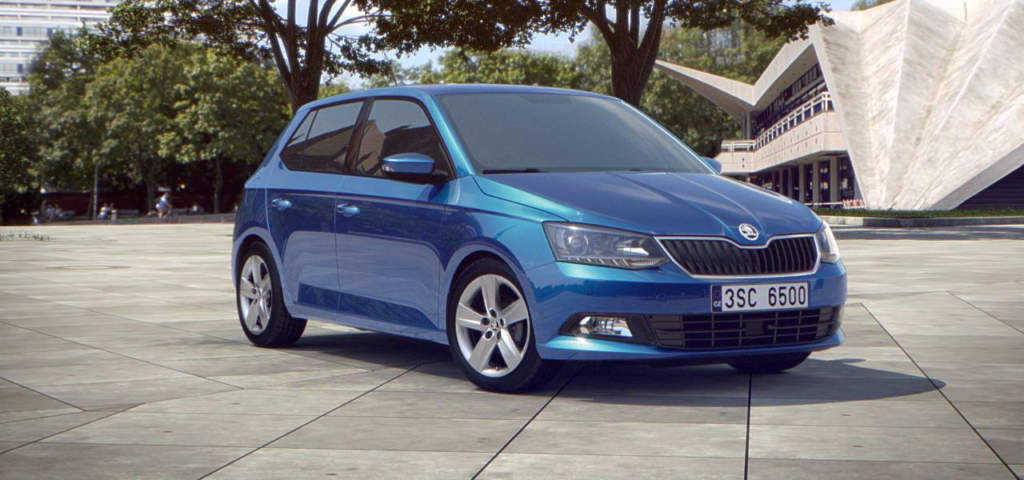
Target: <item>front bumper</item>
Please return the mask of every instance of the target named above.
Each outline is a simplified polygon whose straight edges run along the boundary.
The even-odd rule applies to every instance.
[[[560,331],[566,321],[581,314],[634,315],[642,316],[663,315],[706,315],[711,313],[711,286],[727,284],[782,283],[808,282],[810,295],[808,309],[839,308],[846,302],[846,271],[842,264],[823,264],[812,274],[779,278],[712,279],[691,277],[674,265],[667,265],[661,268],[636,271],[556,262],[538,267],[527,272],[533,299],[532,320],[538,351],[543,359],[558,360],[602,361],[606,360],[645,361],[671,360],[698,363],[726,362],[733,358],[754,355],[816,351],[838,346],[845,338],[839,327],[839,317],[831,335],[813,343],[794,345],[704,350],[684,350],[647,344],[563,335]]]

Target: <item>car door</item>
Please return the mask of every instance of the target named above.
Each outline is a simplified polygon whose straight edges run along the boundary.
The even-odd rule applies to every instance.
[[[330,318],[337,307],[339,292],[335,238],[335,217],[336,195],[346,177],[341,175],[345,170],[351,141],[363,103],[358,101],[323,107],[310,112],[280,154],[278,165],[273,171],[267,192],[269,229],[278,251],[281,279],[287,305],[291,313],[300,316]]]
[[[379,98],[372,101],[360,136],[358,153],[354,157],[351,171],[338,198],[337,239],[339,281],[342,292],[338,310],[353,324],[365,324],[374,328],[414,335],[438,328],[438,292],[441,265],[438,246],[440,242],[446,204],[451,190],[447,183],[439,185],[408,183],[383,178],[382,160],[389,156],[404,153],[421,153],[435,159],[435,170],[451,176],[452,168],[442,141],[425,110],[418,102],[399,98]]]

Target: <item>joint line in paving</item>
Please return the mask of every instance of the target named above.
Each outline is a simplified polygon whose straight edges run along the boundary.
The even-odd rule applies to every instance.
[[[474,480],[476,480],[503,451],[524,431],[555,398],[557,398],[568,385],[573,382],[583,369],[579,369],[547,400],[544,404],[505,444],[480,468],[478,472],[471,477]]]
[[[370,389],[326,412],[270,440],[233,460],[198,478],[205,479],[230,466],[242,460],[252,454],[289,435],[317,421],[386,385],[425,364],[419,364],[411,368],[371,389]]]
[[[906,350],[899,342],[877,318],[866,303],[864,307],[868,313],[910,360],[920,372],[924,375],[943,398],[960,417],[1010,474],[1016,479],[1017,475],[1010,466],[966,417],[955,404],[948,397],[929,375],[921,368],[917,362]]]

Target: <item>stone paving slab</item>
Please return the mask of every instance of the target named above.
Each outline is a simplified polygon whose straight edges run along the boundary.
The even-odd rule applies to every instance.
[[[238,327],[230,278],[230,225],[40,227],[53,241],[0,243],[0,478],[402,478],[630,478],[813,479],[898,478],[919,479],[1012,478],[1024,466],[1024,228],[1001,227],[997,236],[985,229],[886,231],[837,228],[851,280],[844,346],[817,354],[789,374],[747,376],[721,366],[675,368],[598,365],[566,369],[550,386],[530,395],[497,395],[478,390],[458,372],[445,347],[337,326],[312,324],[296,347],[273,351],[250,346]]]

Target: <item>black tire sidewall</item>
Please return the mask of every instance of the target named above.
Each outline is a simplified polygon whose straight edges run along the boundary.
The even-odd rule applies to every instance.
[[[502,262],[491,259],[483,259],[475,262],[464,271],[455,282],[448,300],[446,326],[448,342],[454,361],[468,378],[479,387],[489,390],[506,392],[526,390],[536,386],[535,381],[540,371],[546,367],[550,367],[549,363],[540,358],[536,345],[532,309],[523,288],[512,270]],[[463,356],[458,343],[455,322],[455,315],[460,297],[467,286],[475,279],[486,274],[497,274],[511,282],[519,291],[531,314],[529,319],[530,325],[527,351],[521,363],[510,373],[501,377],[489,377],[476,372]]]
[[[263,243],[255,243],[244,250],[236,268],[236,305],[242,330],[248,339],[254,344],[260,346],[267,346],[275,342],[278,332],[284,328],[283,323],[289,320],[283,301],[283,293],[276,265],[269,249]],[[272,304],[268,324],[260,334],[254,334],[248,328],[242,314],[241,305],[242,299],[240,291],[241,275],[245,264],[252,255],[258,255],[267,267],[271,277],[272,287]]]

